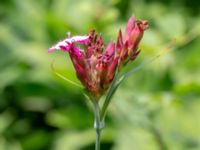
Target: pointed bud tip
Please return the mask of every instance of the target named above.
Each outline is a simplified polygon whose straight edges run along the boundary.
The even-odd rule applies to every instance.
[[[134,23],[135,21],[135,20],[134,16],[131,16],[128,21],[128,23]]]
[[[116,50],[118,54],[120,53],[123,46],[123,40],[121,28],[118,33],[117,41],[116,46]]]

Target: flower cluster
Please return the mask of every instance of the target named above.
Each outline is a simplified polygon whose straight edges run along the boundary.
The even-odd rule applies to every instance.
[[[77,36],[69,37],[59,42],[48,50],[48,52],[52,52],[55,50],[62,50],[68,52],[73,63],[78,78],[86,89],[97,99],[101,97],[109,87],[111,84],[115,75],[117,68],[121,67],[130,61],[135,59],[139,53],[138,46],[144,32],[148,27],[148,21],[136,20],[132,16],[127,23],[125,34],[125,37],[123,38],[121,30],[119,32],[116,44],[111,42],[105,47],[104,43],[101,36],[94,30],[90,31],[88,35],[82,36]],[[81,45],[83,45],[84,49],[80,48]]]

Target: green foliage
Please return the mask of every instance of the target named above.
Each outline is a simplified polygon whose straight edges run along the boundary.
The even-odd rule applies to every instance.
[[[93,117],[91,104],[83,97],[81,89],[68,83],[54,75],[51,69],[51,65],[53,61],[55,70],[74,82],[79,83],[75,75],[73,67],[66,53],[57,52],[52,55],[47,53],[47,49],[57,40],[65,37],[65,33],[69,31],[73,34],[87,34],[90,29],[95,28],[103,35],[104,41],[115,40],[120,26],[124,31],[126,19],[135,14],[137,19],[141,18],[149,20],[150,28],[146,33],[141,44],[141,53],[136,62],[129,64],[125,70],[137,70],[119,86],[117,92],[113,96],[108,109],[108,116],[106,120],[106,128],[103,133],[102,144],[103,150],[172,150],[200,150],[200,71],[199,66],[200,32],[199,9],[200,1],[194,0],[167,0],[163,1],[153,0],[143,0],[139,1],[133,0],[75,0],[1,0],[0,5],[0,150],[90,150],[94,149],[95,133],[91,128],[93,127]],[[175,39],[175,43],[166,54],[150,63],[145,63],[158,54]],[[145,64],[138,71],[136,67]]]

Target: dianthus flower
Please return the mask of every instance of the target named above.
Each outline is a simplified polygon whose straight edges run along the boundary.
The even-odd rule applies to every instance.
[[[131,17],[128,22],[126,26],[125,34],[125,38],[123,39],[122,33],[120,28],[116,44],[112,41],[106,46],[106,48],[101,36],[94,30],[90,31],[88,35],[81,36],[77,36],[69,37],[59,42],[50,48],[47,52],[52,52],[56,50],[61,50],[69,53],[71,59],[73,64],[76,71],[76,75],[83,85],[87,90],[93,96],[98,100],[106,91],[110,86],[114,78],[117,68],[120,67],[130,61],[135,59],[138,55],[140,51],[138,50],[138,46],[144,32],[148,27],[148,22],[140,20],[135,21],[134,17]],[[84,49],[80,48],[81,44]]]
[[[92,101],[94,105],[94,109],[95,119],[94,127],[96,130],[96,141],[95,150],[100,150],[100,140],[101,132],[104,127],[104,120],[106,112],[112,96],[115,92],[122,80],[125,75],[118,79],[118,73],[125,64],[136,59],[140,52],[139,48],[139,44],[143,36],[144,32],[148,27],[148,22],[144,20],[135,20],[134,17],[130,17],[125,29],[124,39],[120,28],[116,44],[111,41],[106,47],[101,36],[94,30],[90,31],[88,35],[78,36],[74,36],[66,38],[53,46],[47,52],[53,52],[56,50],[61,50],[65,52],[68,52],[76,72],[77,77],[85,88],[90,94],[86,96],[88,96]],[[101,97],[108,90],[104,101],[101,109],[99,105],[99,100]]]

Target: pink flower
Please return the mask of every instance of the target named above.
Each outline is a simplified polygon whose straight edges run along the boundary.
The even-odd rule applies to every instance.
[[[117,39],[117,43],[110,42],[106,48],[101,36],[94,30],[90,31],[88,35],[82,36],[74,36],[70,38],[67,38],[59,42],[48,50],[48,52],[52,52],[56,50],[60,50],[67,51],[69,54],[72,62],[76,71],[76,75],[83,85],[91,94],[93,96],[98,100],[105,92],[110,86],[113,81],[116,71],[118,67],[125,64],[129,61],[135,59],[139,53],[138,48],[139,43],[142,38],[144,32],[148,27],[148,22],[139,20],[137,22],[132,16],[128,22],[126,28],[125,34],[125,38],[123,39],[121,30],[119,30],[118,38]],[[84,50],[78,47],[78,44],[82,44],[85,48]]]
[[[123,39],[122,33],[120,29],[119,31],[118,38],[117,37],[117,42],[116,46],[117,52],[120,58],[120,64],[126,64],[128,61],[133,60],[137,57],[140,51],[138,49],[139,42],[140,42],[143,36],[144,32],[148,27],[148,21],[144,20],[135,20],[134,17],[130,17],[130,18],[126,26],[125,34],[125,38]]]
[[[48,52],[52,52],[58,49],[60,50],[67,51],[69,54],[73,64],[76,71],[76,74],[78,78],[84,86],[91,94],[92,95],[98,99],[98,98],[102,96],[104,92],[108,89],[114,77],[116,69],[118,65],[118,58],[120,57],[115,56],[115,44],[111,41],[104,51],[105,46],[101,36],[94,30],[93,30],[88,34],[90,35],[82,36],[75,36],[71,38],[67,38],[59,42],[48,50]],[[83,50],[79,48],[75,45],[76,43],[85,45],[85,50]]]

